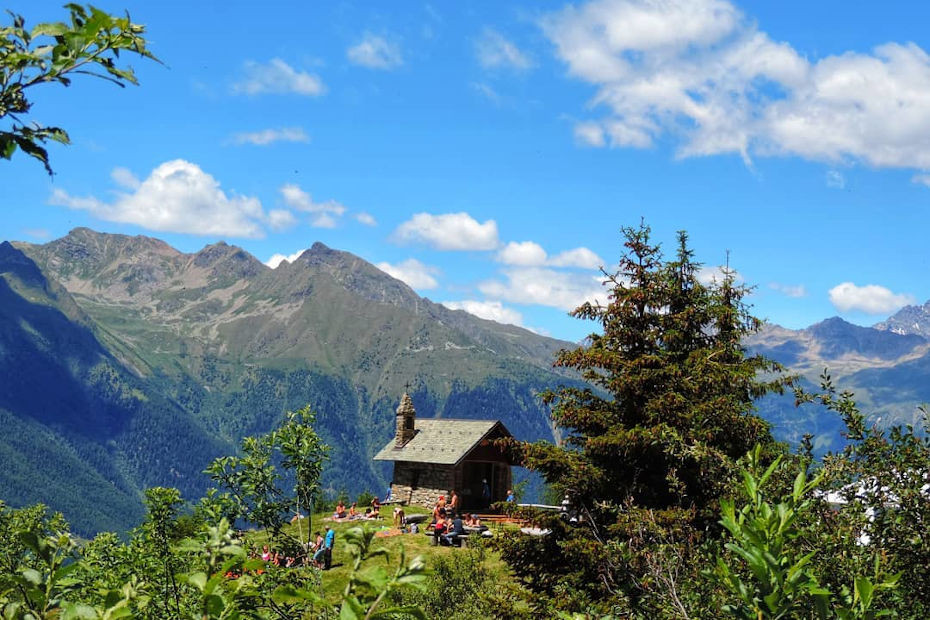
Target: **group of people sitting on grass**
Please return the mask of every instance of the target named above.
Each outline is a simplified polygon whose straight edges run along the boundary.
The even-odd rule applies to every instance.
[[[359,513],[357,502],[353,502],[347,510],[344,501],[340,499],[331,518],[338,521],[346,520],[379,519],[380,515],[381,501],[376,497],[372,499],[370,506],[365,508],[364,514]]]

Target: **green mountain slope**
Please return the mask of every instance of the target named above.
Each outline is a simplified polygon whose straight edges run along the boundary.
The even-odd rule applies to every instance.
[[[534,439],[553,436],[538,392],[572,379],[550,369],[555,352],[566,343],[448,309],[416,295],[409,287],[355,256],[316,244],[296,261],[272,270],[239,248],[218,242],[194,254],[183,254],[153,238],[103,234],[79,228],[67,236],[44,245],[16,244],[44,282],[62,292],[53,306],[68,326],[84,325],[85,344],[54,343],[47,351],[84,351],[86,370],[72,376],[75,389],[100,390],[91,377],[109,368],[110,380],[144,395],[145,414],[132,399],[114,409],[94,400],[85,415],[105,416],[86,435],[96,445],[118,444],[106,480],[121,478],[129,495],[152,483],[182,486],[189,496],[204,482],[200,472],[219,448],[228,450],[244,435],[265,432],[279,422],[284,412],[310,403],[319,413],[320,434],[335,448],[323,482],[332,491],[344,488],[353,493],[384,488],[388,471],[370,458],[392,435],[396,402],[408,383],[420,416],[499,418],[519,437]],[[43,412],[56,410],[40,396],[25,402],[55,378],[45,377],[26,386],[8,409],[21,418],[29,408]],[[77,411],[69,411],[64,420],[35,418],[44,427],[60,426],[63,440],[75,442]],[[24,341],[11,344],[12,360],[32,359],[34,345]],[[186,450],[187,434],[211,446],[191,445]],[[165,481],[162,470],[166,465],[177,481]],[[130,436],[139,442],[133,451],[125,450]],[[16,325],[17,317],[4,317],[3,325]],[[57,309],[68,303],[72,319]]]
[[[0,444],[0,496],[14,505],[42,501],[67,513],[79,532],[91,532],[102,527],[123,529],[137,522],[141,514],[140,489],[157,484],[171,484],[192,495],[202,491],[205,481],[186,472],[183,464],[202,460],[201,455],[219,455],[229,449],[178,407],[131,373],[96,338],[93,322],[81,311],[66,290],[44,277],[36,264],[8,243],[0,244],[0,422],[5,429]]]

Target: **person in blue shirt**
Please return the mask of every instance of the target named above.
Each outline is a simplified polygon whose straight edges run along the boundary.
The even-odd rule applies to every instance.
[[[507,493],[506,501],[512,503],[516,501],[516,499],[513,490],[508,490],[508,495]]]
[[[455,517],[452,521],[451,527],[448,530],[442,537],[444,544],[451,546],[456,544],[460,536],[464,535],[465,532],[462,520],[459,515],[455,515]]]
[[[326,526],[326,533],[324,539],[324,546],[325,550],[324,555],[324,568],[329,569],[332,562],[332,552],[334,545],[335,537],[335,533],[331,526]]]

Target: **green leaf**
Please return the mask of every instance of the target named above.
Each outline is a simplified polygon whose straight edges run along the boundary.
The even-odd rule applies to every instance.
[[[42,575],[37,570],[30,568],[25,568],[20,573],[27,583],[38,586],[43,583]]]

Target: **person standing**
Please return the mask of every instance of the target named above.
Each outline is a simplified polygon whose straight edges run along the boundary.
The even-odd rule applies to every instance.
[[[483,505],[486,507],[490,505],[491,501],[491,491],[487,481],[487,479],[482,479],[482,495]]]
[[[459,513],[459,509],[460,499],[456,491],[453,490],[451,494],[449,505],[451,509],[453,515],[457,515]]]
[[[335,533],[331,526],[327,525],[326,528],[326,533],[324,539],[325,550],[323,555],[324,569],[328,570],[331,566],[332,560],[332,554],[335,538]]]

